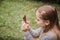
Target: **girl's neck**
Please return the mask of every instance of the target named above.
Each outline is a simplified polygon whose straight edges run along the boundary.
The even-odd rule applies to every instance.
[[[47,27],[47,28],[44,28],[44,33],[49,32],[49,31],[54,31],[54,32],[59,33],[57,32],[58,31],[58,28],[57,28],[58,26],[57,25],[52,26],[52,28]],[[51,27],[51,26],[50,27]]]
[[[56,33],[57,35],[58,33],[58,28],[57,27],[59,26],[55,25],[54,26],[51,30],[52,31]]]

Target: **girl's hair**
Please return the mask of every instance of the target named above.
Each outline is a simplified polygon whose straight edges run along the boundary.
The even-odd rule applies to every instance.
[[[45,27],[45,31],[47,31],[53,28],[55,24],[60,31],[59,22],[58,23],[59,19],[58,21],[57,11],[56,8],[50,5],[45,5],[40,7],[36,10],[41,14],[39,15],[41,15],[43,20],[49,20],[50,22],[50,24]],[[42,12],[43,11],[45,12]],[[50,27],[47,27],[48,26]]]
[[[44,32],[47,32],[55,26],[58,30],[56,32],[56,28],[55,31],[57,34],[57,40],[60,40],[60,29],[58,17],[56,8],[50,5],[45,5],[40,7],[36,10],[40,13],[40,14],[43,20],[49,20],[50,22],[50,24],[48,26],[47,24],[44,30]]]

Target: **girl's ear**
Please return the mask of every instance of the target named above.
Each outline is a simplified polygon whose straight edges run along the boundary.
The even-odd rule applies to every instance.
[[[49,25],[50,23],[49,19],[48,21],[47,19],[45,22],[45,25]]]

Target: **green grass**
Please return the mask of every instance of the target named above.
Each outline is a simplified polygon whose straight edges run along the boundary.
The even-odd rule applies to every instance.
[[[0,4],[0,38],[6,40],[23,40],[23,32],[21,30],[21,21],[23,16],[26,15],[31,22],[31,27],[34,29],[38,28],[37,27],[35,23],[35,10],[40,6],[47,4],[49,4],[49,3],[38,2],[34,1],[24,0],[3,0]],[[59,14],[60,12],[60,6],[56,4],[50,4],[52,5],[56,7],[58,11]],[[60,14],[58,16],[60,21],[60,15],[59,17]]]

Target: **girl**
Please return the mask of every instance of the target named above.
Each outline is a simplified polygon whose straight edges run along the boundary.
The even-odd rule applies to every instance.
[[[57,11],[53,6],[49,5],[45,5],[40,7],[36,10],[36,22],[39,27],[37,30],[34,30],[30,28],[30,23],[27,19],[25,23],[24,19],[22,22],[22,29],[24,32],[25,39],[23,40],[60,40],[60,29],[58,21]]]

